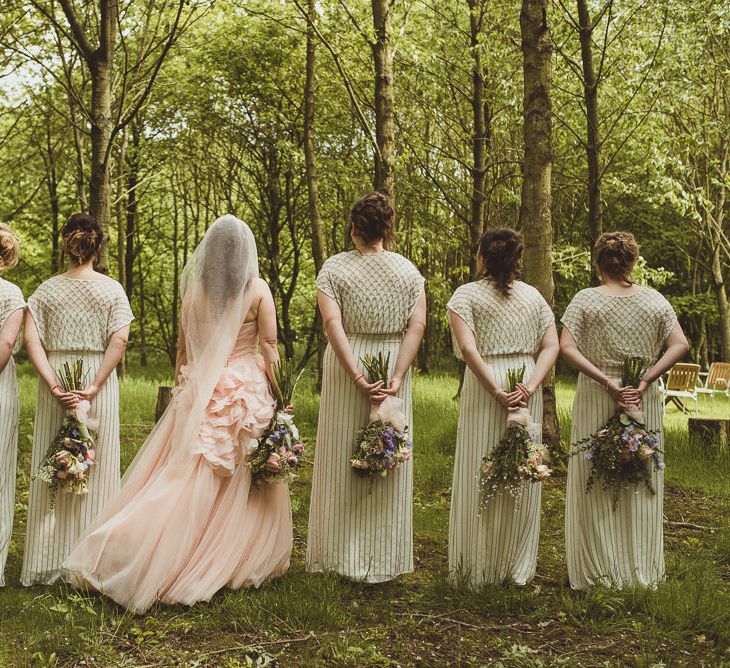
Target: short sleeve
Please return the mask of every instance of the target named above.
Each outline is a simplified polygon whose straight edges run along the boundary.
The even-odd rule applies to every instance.
[[[583,321],[584,317],[583,304],[583,297],[582,292],[578,292],[573,298],[566,309],[561,320],[562,324],[568,329],[578,344],[582,337]]]
[[[413,266],[413,275],[410,284],[410,299],[409,318],[413,313],[418,303],[418,301],[424,289],[425,280],[421,273]]]
[[[10,289],[4,294],[0,295],[0,328],[1,330],[6,321],[11,314],[20,309],[23,309],[26,305],[21,291],[18,287],[12,284],[8,284]]]
[[[539,311],[538,315],[539,327],[541,338],[544,336],[549,327],[555,323],[555,317],[551,308],[545,299],[539,293]]]
[[[116,288],[109,314],[107,333],[108,338],[118,331],[132,322],[134,318],[128,299],[121,285],[116,284]]]
[[[475,333],[475,323],[472,305],[472,300],[468,290],[468,285],[458,287],[447,304],[447,309],[459,316],[469,327]]]
[[[31,296],[28,300],[28,309],[36,328],[38,335],[43,346],[46,347],[48,318],[47,317],[47,306],[44,298],[45,290],[45,286],[43,283]]]
[[[339,304],[341,304],[340,296],[335,281],[335,273],[332,260],[330,257],[323,265],[316,279],[316,288],[322,292]]]
[[[658,335],[659,339],[658,342],[660,347],[663,346],[670,333],[677,323],[678,319],[673,307],[662,295],[661,297],[661,302],[659,305],[659,315],[658,319],[659,327]]]

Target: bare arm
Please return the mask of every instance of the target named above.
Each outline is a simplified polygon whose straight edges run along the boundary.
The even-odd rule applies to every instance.
[[[179,385],[179,377],[181,368],[187,363],[187,355],[185,333],[182,325],[182,321],[181,319],[178,329],[177,350],[176,354],[175,375],[175,383]]]
[[[679,323],[677,322],[667,337],[665,352],[659,359],[644,375],[639,385],[638,391],[641,396],[650,385],[679,361],[689,351],[689,346],[685,335]]]
[[[341,312],[337,302],[320,290],[317,290],[318,303],[329,342],[339,361],[358,389],[370,399],[375,392],[382,386],[382,382],[368,383],[364,376],[360,371],[354,356],[342,324]]]
[[[115,332],[110,339],[101,364],[92,383],[88,384],[84,390],[74,393],[82,399],[91,400],[99,391],[121,360],[127,346],[130,326],[126,325]]]
[[[21,328],[23,316],[23,308],[19,308],[8,316],[0,332],[0,374],[5,369],[12,356],[13,350]]]
[[[563,357],[575,368],[580,372],[592,379],[607,389],[612,398],[620,405],[624,405],[625,401],[625,393],[624,388],[621,388],[581,353],[573,336],[567,327],[564,327],[560,339],[560,351]]]
[[[259,340],[260,350],[264,360],[267,375],[271,383],[272,379],[271,375],[271,366],[279,360],[277,326],[275,303],[269,287],[265,282],[260,281],[260,286],[261,298],[258,307],[257,316],[259,335]]]
[[[456,341],[465,363],[487,391],[504,407],[508,409],[516,409],[524,400],[519,390],[509,393],[498,385],[488,365],[482,357],[477,346],[474,333],[463,319],[456,313],[449,311],[449,317]]]
[[[383,401],[388,394],[394,396],[398,394],[403,381],[415,358],[422,340],[426,325],[427,311],[427,303],[425,291],[422,291],[407,324],[405,333],[399,351],[392,376],[389,380],[389,386],[380,390],[374,397],[374,401]]]
[[[554,365],[560,352],[560,344],[556,326],[554,322],[546,331],[541,341],[540,348],[533,371],[529,379],[524,383],[517,384],[520,391],[526,399],[530,398],[541,384]]]
[[[56,375],[49,362],[43,346],[33,317],[30,315],[25,319],[24,334],[25,348],[32,364],[39,376],[40,380],[46,384],[56,400],[66,409],[73,409],[79,401],[77,394],[64,392],[58,382]]]

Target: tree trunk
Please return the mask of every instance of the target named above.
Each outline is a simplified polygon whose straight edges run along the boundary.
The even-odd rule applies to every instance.
[[[125,283],[125,272],[126,268],[124,254],[125,249],[124,214],[124,166],[127,140],[126,136],[126,132],[122,133],[117,162],[116,184],[117,190],[117,198],[115,215],[117,232],[117,254],[118,280],[123,286]],[[123,379],[126,375],[126,352],[122,356],[117,368],[118,376]]]
[[[472,151],[472,189],[470,209],[469,240],[470,240],[469,257],[470,276],[476,277],[477,251],[484,227],[486,195],[487,143],[487,123],[488,109],[484,99],[485,82],[479,42],[483,21],[482,0],[468,0],[470,12],[470,49],[473,61],[472,66],[472,114],[473,118]]]
[[[525,244],[524,258],[525,279],[539,290],[549,304],[553,303],[551,194],[552,144],[551,60],[552,41],[547,19],[548,0],[523,0],[520,16],[524,76],[523,109],[524,122],[523,129],[524,159],[520,214],[520,222]],[[543,440],[553,455],[554,462],[565,458],[561,447],[556,405],[553,369],[543,385],[544,414],[543,429]]]
[[[713,250],[712,265],[712,274],[713,288],[716,297],[718,308],[719,328],[721,347],[721,361],[730,361],[730,306],[728,302],[727,292],[724,283],[724,279],[720,254],[720,247],[718,243]]]
[[[109,167],[109,150],[112,134],[111,101],[111,65],[104,58],[97,58],[93,61],[92,72],[91,121],[91,152],[89,206],[89,213],[100,223],[104,237],[101,249],[96,262],[97,269],[105,274],[109,272],[109,255],[108,248],[110,221],[110,190]]]
[[[132,301],[134,296],[135,274],[134,268],[135,264],[135,243],[137,236],[138,199],[137,192],[139,164],[139,153],[140,135],[138,126],[136,122],[131,126],[132,140],[131,146],[127,156],[127,202],[124,259],[125,257],[125,290],[129,300]]]
[[[325,250],[318,199],[318,178],[314,132],[316,100],[316,39],[312,23],[316,20],[315,0],[307,0],[308,19],[306,45],[306,71],[304,95],[304,135],[303,139],[308,198],[308,211],[310,223],[312,255],[316,273],[318,274],[324,262]],[[315,304],[315,319],[317,355],[317,387],[321,389],[322,375],[322,364],[325,342],[322,319],[317,304]]]
[[[48,191],[52,230],[51,229],[52,242],[51,265],[51,273],[55,275],[60,269],[61,263],[59,238],[60,234],[60,210],[58,192],[58,180],[56,168],[56,161],[51,138],[51,133],[50,124],[46,125],[46,149],[48,157],[48,163],[46,179]]]
[[[393,50],[391,40],[391,27],[390,10],[393,3],[389,0],[372,0],[373,23],[375,38],[371,45],[374,59],[375,107],[375,131],[378,150],[375,156],[374,189],[387,195],[395,208],[395,125],[393,91]]]
[[[598,82],[593,61],[593,26],[589,11],[587,0],[577,0],[581,54],[583,70],[584,98],[587,126],[587,141],[586,148],[588,168],[588,225],[591,259],[594,259],[594,246],[603,231],[601,192],[601,164],[600,160],[601,146],[599,131],[598,92]],[[591,279],[594,286],[599,282],[593,261],[591,267]]]

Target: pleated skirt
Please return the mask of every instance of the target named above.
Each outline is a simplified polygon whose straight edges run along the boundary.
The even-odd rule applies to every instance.
[[[374,479],[371,489],[368,479],[357,475],[350,464],[358,431],[368,423],[369,403],[357,389],[339,362],[332,348],[328,346],[323,357],[323,378],[311,496],[307,550],[307,570],[311,572],[332,571],[352,580],[373,583],[384,582],[413,570],[412,521],[412,459],[383,478]],[[390,373],[392,373],[402,340],[391,336],[355,335],[349,338],[353,353],[362,371],[361,357],[368,354],[390,353]],[[403,382],[399,395],[403,400],[407,423],[413,436],[412,384],[410,370]]]
[[[14,515],[19,412],[19,402],[17,378],[14,360],[11,358],[5,368],[0,374],[0,463],[0,531],[0,586],[4,586],[4,571],[11,541]]]
[[[622,587],[634,584],[653,586],[664,578],[665,567],[663,549],[663,472],[653,472],[653,484],[657,494],[653,494],[641,483],[622,491],[617,509],[612,509],[611,491],[602,491],[598,482],[587,494],[585,485],[592,465],[581,453],[570,458],[568,471],[565,524],[567,565],[571,587],[575,589],[586,589],[593,585]],[[581,374],[579,378],[573,408],[571,443],[587,437],[599,430],[615,412],[616,406],[605,388]],[[663,407],[660,396],[653,386],[646,393],[643,404],[643,413],[649,429],[657,430],[663,448],[662,422],[663,418]],[[611,378],[620,383],[621,373],[619,369],[604,370]]]
[[[119,383],[114,370],[91,404],[91,416],[99,420],[98,437],[96,443],[96,458],[88,479],[88,494],[80,495],[59,492],[56,497],[55,507],[51,510],[49,486],[39,480],[31,480],[21,583],[26,586],[37,584],[51,584],[61,577],[63,563],[85,531],[118,493],[120,484]],[[44,382],[38,382],[38,389],[32,453],[31,476],[36,473],[64,418],[64,410],[51,394]],[[88,366],[90,381],[102,362],[103,352],[49,352],[48,357],[52,368],[57,369],[61,364],[82,358]]]
[[[473,373],[467,367],[462,390],[456,447],[449,527],[449,572],[452,583],[477,588],[482,585],[509,582],[525,585],[535,574],[540,524],[541,483],[523,483],[521,492],[517,499],[506,492],[498,493],[483,512],[479,514],[479,476],[482,458],[494,449],[503,435],[506,425],[507,411],[491,396]],[[507,388],[507,369],[525,366],[525,379],[529,378],[534,366],[534,358],[526,354],[493,356],[486,360],[499,386]],[[542,425],[542,391],[540,387],[531,398],[528,405],[531,421]]]

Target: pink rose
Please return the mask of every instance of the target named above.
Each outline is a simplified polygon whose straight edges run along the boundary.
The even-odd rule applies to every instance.
[[[402,461],[408,461],[411,457],[411,450],[406,450],[401,453],[401,457]]]
[[[299,443],[292,445],[292,450],[295,454],[299,455],[303,453],[304,449],[304,445],[300,443]]]
[[[67,467],[70,463],[70,458],[71,456],[69,452],[65,450],[62,450],[56,453],[55,460],[56,466]]]
[[[551,472],[548,466],[544,465],[545,464],[541,464],[536,467],[536,475],[538,480],[543,480],[550,476]]]
[[[281,457],[275,453],[271,453],[267,460],[266,467],[267,470],[273,473],[277,473],[280,472],[282,466]]]
[[[94,461],[95,459],[95,449],[93,448],[89,448],[86,452],[85,459],[88,461]]]

